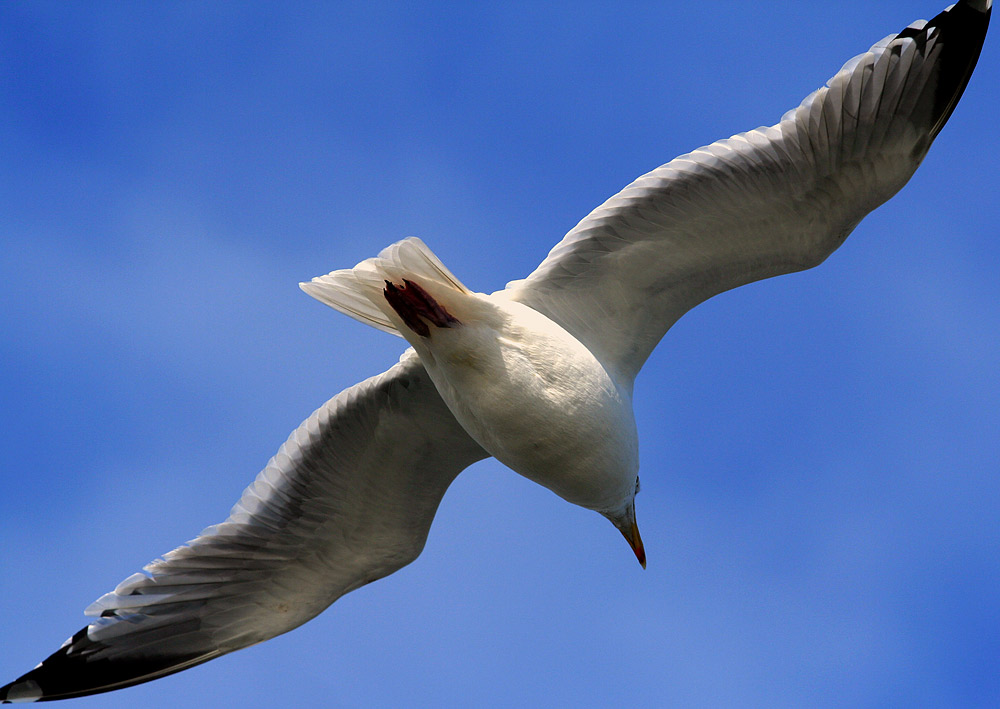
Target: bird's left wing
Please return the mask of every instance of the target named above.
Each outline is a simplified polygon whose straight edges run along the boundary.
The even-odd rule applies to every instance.
[[[464,432],[445,405],[413,351],[394,367],[337,395],[303,422],[244,493],[227,520],[152,563],[91,605],[86,612],[96,619],[65,642],[61,648],[29,673],[0,689],[0,701],[41,701],[81,696],[126,687],[170,674],[291,630],[318,614],[341,595],[397,570],[418,556],[443,493],[461,470],[488,455]]]
[[[918,21],[850,61],[826,84],[775,125],[735,136],[684,155],[637,179],[582,220],[526,279],[508,284],[506,296],[539,310],[571,332],[624,381],[630,384],[663,333],[684,313],[707,298],[742,284],[815,266],[835,250],[866,214],[897,192],[913,174],[961,96],[979,56],[988,25],[993,0],[962,0],[928,22]]]

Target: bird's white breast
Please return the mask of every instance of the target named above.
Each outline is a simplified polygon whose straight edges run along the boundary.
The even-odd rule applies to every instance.
[[[504,464],[576,504],[600,511],[616,509],[633,492],[638,465],[637,436],[629,393],[619,386],[591,352],[561,327],[533,309],[500,296],[474,295],[472,304],[459,318],[462,326],[437,330],[416,348],[438,390],[460,423],[479,444]]]

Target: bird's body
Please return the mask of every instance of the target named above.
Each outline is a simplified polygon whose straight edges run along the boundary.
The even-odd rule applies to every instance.
[[[413,347],[392,369],[343,391],[320,408],[295,431],[236,504],[227,520],[147,566],[86,609],[94,619],[39,666],[0,690],[0,701],[57,700],[111,690],[168,675],[290,630],[313,617],[342,595],[401,568],[419,555],[439,502],[453,479],[469,464],[490,455],[569,501],[607,516],[645,562],[633,512],[639,462],[631,401],[634,378],[661,337],[690,308],[719,293],[749,282],[818,265],[837,248],[865,215],[899,190],[913,174],[962,95],[979,55],[989,21],[992,0],[963,0],[928,22],[917,22],[859,55],[777,124],[731,137],[678,158],[638,179],[579,222],[531,275],[490,296],[467,290],[419,240],[405,240],[350,270],[333,272],[302,286],[315,298],[379,329],[405,337]]]
[[[614,513],[623,510],[630,500],[638,470],[638,441],[629,392],[618,384],[591,352],[560,326],[531,308],[504,298],[479,295],[475,298],[496,322],[493,326],[477,321],[441,332],[429,341],[425,352],[418,349],[423,364],[452,413],[474,440],[503,464],[553,491],[569,502],[600,512]]]
[[[470,292],[419,239],[410,238],[386,248],[378,257],[302,284],[304,290],[334,309],[407,339],[449,410],[464,429],[486,452],[517,472],[557,493],[569,502],[603,513],[622,527],[632,505],[638,469],[638,442],[631,402],[631,380],[621,383],[584,344],[547,316],[510,298],[510,290],[489,294]]]

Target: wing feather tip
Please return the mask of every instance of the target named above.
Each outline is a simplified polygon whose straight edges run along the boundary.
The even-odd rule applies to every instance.
[[[963,4],[980,13],[987,14],[991,12],[992,4],[992,0],[963,0]]]
[[[0,688],[0,703],[4,704],[36,702],[43,699],[43,693],[38,683],[32,680],[23,680],[18,679]]]
[[[144,658],[92,660],[92,655],[104,645],[89,639],[87,632],[90,626],[86,626],[71,637],[55,652],[34,668],[10,683],[0,688],[0,704],[59,700],[81,697],[129,687],[168,675],[212,659],[220,653],[194,653],[187,655],[160,655]]]
[[[925,34],[937,28],[941,32],[940,37],[945,47],[952,46],[941,59],[939,86],[932,115],[931,138],[936,137],[955,109],[968,84],[979,58],[986,37],[992,11],[992,0],[963,0],[941,12],[922,29]]]

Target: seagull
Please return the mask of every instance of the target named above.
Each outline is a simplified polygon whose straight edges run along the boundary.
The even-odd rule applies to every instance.
[[[675,159],[634,181],[588,215],[556,245],[533,273],[490,295],[469,290],[418,238],[404,239],[351,269],[337,270],[300,285],[306,293],[342,313],[406,340],[410,346],[392,368],[345,390],[319,408],[292,433],[222,522],[146,566],[86,609],[92,620],[39,665],[0,690],[3,703],[57,700],[115,690],[162,677],[285,633],[310,620],[346,593],[391,574],[419,556],[444,491],[464,468],[489,455],[570,502],[600,513],[620,531],[643,567],[646,557],[635,514],[639,461],[632,397],[634,378],[660,339],[684,313],[712,296],[747,283],[817,266],[839,247],[863,217],[901,189],[915,171],[966,89],[986,35],[993,0],[960,0],[929,21],[917,21],[847,62],[837,74],[774,125],[732,136]]]

